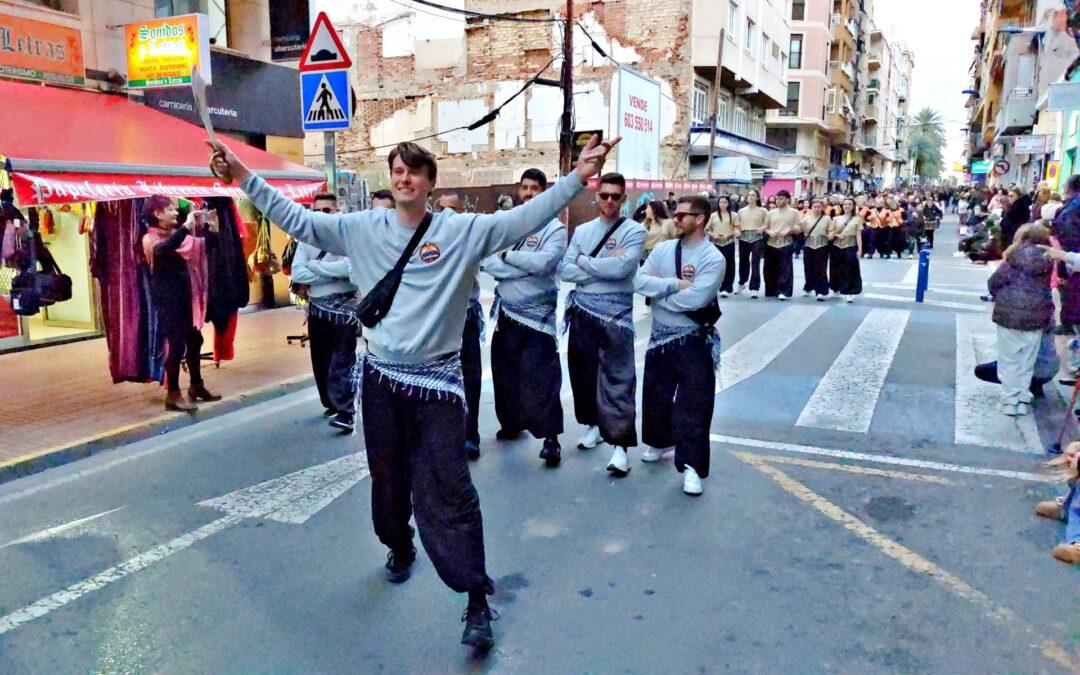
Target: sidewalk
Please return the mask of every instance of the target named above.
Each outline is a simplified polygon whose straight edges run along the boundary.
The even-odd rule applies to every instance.
[[[222,363],[220,370],[204,361],[203,375],[209,389],[224,396],[221,402],[201,405],[196,415],[165,412],[163,405],[164,390],[157,384],[113,384],[109,372],[105,338],[2,355],[0,359],[0,482],[114,447],[120,442],[131,441],[228,412],[251,402],[299,389],[311,382],[309,351],[298,344],[288,345],[285,336],[304,332],[302,311],[288,307],[242,315],[239,319],[234,360]],[[186,388],[186,373],[182,373],[181,384]]]

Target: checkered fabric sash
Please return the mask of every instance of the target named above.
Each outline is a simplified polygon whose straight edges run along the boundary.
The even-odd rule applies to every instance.
[[[481,344],[486,344],[486,323],[483,314],[483,309],[478,300],[470,300],[467,312],[467,319],[475,317],[479,321],[480,327],[480,340]]]
[[[335,325],[346,326],[359,326],[357,311],[359,301],[355,293],[339,293],[317,298],[309,298],[307,308],[309,317],[315,317],[329,322]]]
[[[617,328],[633,333],[633,295],[628,293],[579,293],[575,290],[570,292],[567,298],[565,311],[563,333],[568,329],[573,316],[572,312],[575,308],[605,323],[613,323]]]
[[[369,366],[376,372],[381,382],[389,381],[393,391],[405,391],[407,395],[423,399],[456,397],[465,405],[464,385],[460,353],[456,352],[449,356],[418,364],[405,364],[390,362],[376,357],[365,348],[358,358],[352,376],[358,414],[362,409],[361,404],[364,369]]]
[[[490,318],[495,322],[496,330],[500,313],[504,314],[507,318],[528,328],[549,335],[553,338],[557,337],[557,308],[558,294],[554,291],[536,295],[528,298],[521,302],[511,302],[504,300],[496,289],[494,302],[491,309]]]
[[[722,344],[720,336],[716,328],[710,329],[699,326],[670,326],[654,320],[647,351],[658,349],[662,350],[682,343],[688,338],[694,336],[704,337],[709,347],[715,371],[719,372],[721,361]]]

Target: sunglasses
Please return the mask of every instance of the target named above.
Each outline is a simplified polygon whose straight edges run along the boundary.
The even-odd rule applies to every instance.
[[[624,195],[623,194],[609,193],[597,193],[597,197],[602,200],[609,200],[618,201],[622,199]]]
[[[684,217],[689,216],[702,216],[707,214],[699,212],[675,212],[672,217],[676,220],[680,220]]]

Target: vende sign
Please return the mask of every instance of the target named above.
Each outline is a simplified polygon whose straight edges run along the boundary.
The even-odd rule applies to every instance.
[[[623,138],[617,147],[616,170],[627,178],[646,179],[660,179],[660,83],[628,68],[620,68],[618,90],[619,94],[617,134]]]

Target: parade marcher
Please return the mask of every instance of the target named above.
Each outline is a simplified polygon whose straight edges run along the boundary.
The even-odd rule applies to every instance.
[[[855,296],[862,293],[862,282],[860,268],[862,218],[856,213],[855,202],[850,198],[846,198],[841,202],[842,213],[832,220],[828,236],[831,242],[829,270],[831,290],[844,298],[846,303],[852,303]]]
[[[875,200],[873,209],[877,224],[873,237],[874,241],[874,250],[880,258],[890,258],[893,250],[892,242],[893,232],[893,218],[892,213],[889,209],[883,196],[878,196]]]
[[[830,292],[828,275],[829,259],[829,243],[828,234],[832,227],[832,219],[824,213],[826,207],[823,201],[815,200],[811,209],[811,214],[803,218],[801,228],[807,237],[803,260],[805,281],[803,292],[804,296],[816,295],[817,301],[822,302],[826,300]]]
[[[922,216],[925,237],[927,244],[927,248],[933,249],[934,243],[934,236],[937,229],[943,216],[942,210],[931,201],[923,205]]]
[[[787,205],[791,195],[784,189],[776,193],[777,208],[769,212],[766,218],[764,233],[768,237],[765,249],[764,276],[766,297],[776,297],[782,301],[789,299],[793,294],[793,275],[792,262],[794,249],[793,236],[801,232],[799,225],[800,221],[799,212]]]
[[[904,253],[908,248],[908,234],[905,226],[907,221],[905,210],[899,201],[895,197],[886,201],[890,216],[890,230],[891,252],[896,254],[898,260],[902,259]]]
[[[761,285],[762,258],[764,253],[764,232],[765,222],[768,211],[760,206],[760,192],[752,189],[746,194],[746,203],[739,211],[739,284],[738,291],[741,292],[746,289],[749,282],[750,299],[758,298]]]
[[[922,247],[923,239],[925,232],[925,227],[922,209],[922,204],[917,200],[913,200],[903,214],[904,220],[903,229],[906,235],[908,259],[913,259],[915,255]]]
[[[709,239],[723,255],[725,262],[725,269],[720,289],[720,296],[725,298],[734,292],[735,266],[735,242],[740,233],[739,226],[739,216],[730,211],[730,201],[726,196],[720,196],[717,201],[717,208],[710,216],[706,232]]]
[[[674,215],[680,234],[678,240],[661,243],[637,273],[635,287],[638,293],[653,298],[652,330],[644,367],[642,413],[642,439],[648,447],[641,457],[644,462],[660,461],[666,451],[673,448],[676,469],[683,474],[683,491],[691,496],[703,493],[701,479],[708,477],[710,461],[710,430],[715,398],[715,372],[721,346],[714,326],[720,314],[716,296],[725,272],[725,257],[706,240],[705,226],[709,218],[710,206],[708,200],[694,195],[680,199]]]
[[[359,324],[357,313],[357,288],[350,282],[350,263],[348,257],[327,253],[305,243],[299,243],[293,260],[291,282],[302,287],[302,295],[307,301],[307,326],[313,374],[320,399],[331,426],[351,433],[354,428],[354,394],[352,384],[352,375],[356,360],[357,335]],[[318,194],[314,199],[312,207],[314,211],[331,214],[338,213],[337,199],[334,194]]]
[[[874,201],[866,199],[858,209],[858,214],[864,225],[861,235],[861,256],[865,258],[872,258],[877,244],[877,233],[880,226],[880,221],[877,214]]]
[[[466,404],[466,432],[464,446],[467,455],[472,461],[480,458],[479,412],[483,373],[481,356],[485,330],[483,311],[479,301],[480,287],[478,279],[474,278],[470,295],[460,352]],[[466,197],[458,191],[452,190],[441,195],[435,200],[434,213],[439,213],[446,210],[459,214],[466,212]]]
[[[165,410],[188,412],[197,411],[196,401],[214,402],[221,399],[220,395],[211,394],[204,385],[201,375],[202,328],[205,324],[209,289],[207,248],[216,242],[217,235],[216,224],[207,211],[192,210],[183,224],[178,226],[179,211],[171,199],[154,194],[145,200],[142,215],[148,229],[141,241],[143,258],[149,270],[151,292],[160,333],[163,337],[166,389]],[[182,396],[179,381],[181,362],[186,362],[190,379],[187,401]]]
[[[415,554],[409,520],[414,511],[422,542],[441,579],[453,590],[469,593],[462,643],[486,650],[494,644],[487,595],[494,594],[494,585],[486,571],[481,510],[464,451],[465,418],[460,349],[470,289],[481,260],[543,229],[584,187],[588,178],[598,172],[618,138],[602,143],[594,136],[583,149],[575,170],[549,190],[514,210],[492,214],[428,213],[426,204],[438,176],[434,155],[415,143],[401,143],[389,153],[390,181],[398,209],[391,211],[380,208],[348,214],[326,214],[308,211],[256,176],[222,142],[208,142],[214,151],[212,166],[219,174],[231,173],[258,209],[295,239],[350,258],[353,282],[367,293],[357,313],[366,328],[366,350],[358,361],[358,392],[371,482],[373,518],[379,539],[390,548],[387,580],[400,583],[408,578]]]
[[[514,440],[525,430],[543,442],[540,458],[551,468],[558,466],[562,458],[558,437],[563,431],[563,411],[561,402],[562,370],[558,352],[556,322],[558,292],[557,269],[567,247],[567,227],[554,218],[543,230],[519,242],[511,249],[487,258],[481,268],[498,280],[491,316],[494,323],[491,344],[491,370],[494,393],[494,408],[501,427],[497,435],[498,440]],[[547,189],[547,177],[541,170],[533,168],[524,172],[518,185],[519,202],[526,203]]]
[[[560,279],[577,285],[566,301],[565,323],[569,330],[568,369],[573,393],[576,420],[588,428],[577,445],[581,449],[591,449],[603,441],[615,447],[607,469],[617,476],[624,476],[629,470],[627,448],[637,445],[636,422],[636,372],[634,350],[633,283],[642,255],[646,233],[640,224],[619,215],[626,195],[626,183],[622,175],[610,172],[600,178],[596,194],[599,217],[576,228],[559,269]]]

